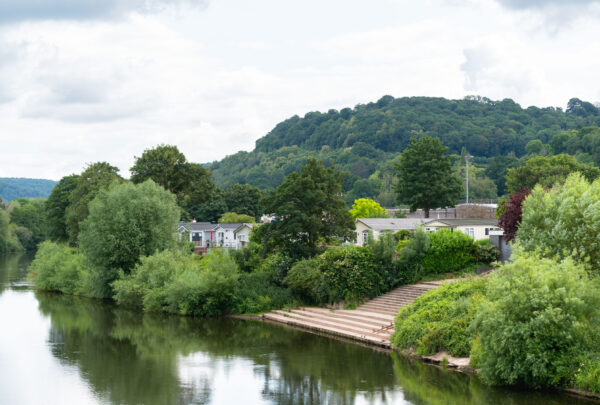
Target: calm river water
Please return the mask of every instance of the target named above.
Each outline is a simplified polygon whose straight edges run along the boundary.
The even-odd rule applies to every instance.
[[[172,316],[143,314],[124,310],[106,302],[33,291],[26,281],[28,258],[15,256],[0,259],[0,405],[41,404],[157,404],[388,404],[587,404],[592,403],[557,393],[522,392],[484,387],[476,377],[439,369],[356,345],[262,322],[227,319],[207,320]]]

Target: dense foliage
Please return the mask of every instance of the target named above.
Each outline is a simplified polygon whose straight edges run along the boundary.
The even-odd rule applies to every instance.
[[[255,150],[251,152],[239,152],[211,165],[215,182],[222,187],[237,183],[245,183],[265,189],[276,188],[289,173],[297,170],[309,156],[314,156],[323,161],[330,161],[349,174],[343,188],[349,195],[347,201],[350,205],[356,198],[373,198],[385,206],[393,204],[393,158],[408,145],[411,137],[431,136],[439,139],[450,148],[449,153],[460,154],[464,146],[475,157],[475,163],[484,166],[489,163],[492,168],[486,174],[496,183],[499,193],[504,194],[503,184],[506,168],[516,166],[514,161],[536,149],[525,150],[531,140],[540,140],[544,147],[556,136],[566,130],[600,124],[597,107],[581,101],[569,104],[589,106],[584,110],[529,107],[524,109],[510,99],[495,101],[479,97],[468,97],[462,100],[449,100],[441,98],[414,97],[396,98],[387,95],[376,102],[324,113],[310,112],[303,117],[294,116],[276,125],[272,131],[257,141]],[[589,147],[588,143],[578,149],[570,148],[568,154]],[[576,136],[583,139],[587,133]],[[502,156],[501,160],[489,159]],[[563,153],[561,149],[553,153]]]
[[[343,174],[333,167],[325,168],[320,161],[310,158],[298,172],[291,173],[279,187],[270,193],[263,201],[265,211],[274,215],[275,220],[260,227],[262,243],[274,249],[284,249],[293,257],[309,257],[319,253],[322,244],[330,243],[337,238],[347,240],[353,237],[354,224],[344,202],[341,198],[341,186],[343,179]]]
[[[385,218],[389,217],[388,212],[378,203],[370,199],[366,198],[362,198],[354,201],[350,212],[353,218],[353,219],[362,218]]]
[[[508,169],[506,177],[506,186],[509,192],[514,194],[525,188],[531,190],[537,183],[543,187],[551,187],[557,183],[563,183],[570,173],[577,172],[581,172],[590,182],[600,177],[600,169],[591,164],[578,162],[573,156],[561,154],[548,157],[544,156],[539,156],[528,160],[522,165],[516,168]]]
[[[428,234],[429,240],[429,247],[424,258],[422,260],[422,267],[424,275],[431,274],[442,274],[461,270],[474,261],[474,241],[470,236],[458,231],[453,231],[446,229],[442,229]]]
[[[411,212],[420,208],[424,210],[425,218],[429,218],[429,210],[440,207],[454,206],[462,190],[461,181],[452,169],[450,158],[445,154],[448,149],[437,138],[426,137],[418,139],[411,138],[411,143],[402,153],[396,167],[398,178],[396,189],[398,201],[409,205]]]
[[[515,237],[522,220],[522,204],[530,193],[530,189],[523,188],[520,192],[514,193],[509,196],[508,201],[504,202],[498,221],[499,226],[504,230],[504,239],[508,242],[512,241]]]
[[[233,224],[238,223],[254,223],[255,218],[252,216],[243,214],[239,214],[234,212],[226,212],[220,217],[218,222],[221,223]]]
[[[543,256],[562,258],[569,256],[591,268],[596,274],[600,274],[600,228],[598,224],[600,220],[600,179],[590,183],[581,174],[571,174],[563,185],[557,185],[549,190],[537,186],[523,204],[523,217],[516,238],[526,251],[539,251]]]
[[[21,245],[24,249],[31,252],[37,248],[38,244],[48,238],[48,228],[45,207],[45,200],[39,198],[35,199],[19,198],[12,201],[8,209],[10,213],[10,222],[16,226],[15,231]]]
[[[34,260],[29,267],[29,276],[35,284],[37,288],[50,291],[57,291],[69,294],[86,294],[89,280],[89,271],[85,265],[85,257],[74,248],[49,241],[46,241],[41,244]]]
[[[47,198],[56,184],[56,181],[43,179],[19,178],[0,178],[0,199],[9,202],[17,198]]]
[[[583,354],[589,352],[590,348],[597,347],[600,295],[598,279],[590,280],[583,266],[577,265],[570,259],[559,262],[534,255],[521,254],[512,262],[504,266],[489,278],[484,300],[473,324],[477,336],[472,355],[473,362],[479,369],[484,380],[492,384],[521,384],[533,387],[555,387],[570,383],[581,364]]]
[[[69,240],[69,235],[67,231],[66,216],[66,210],[70,203],[70,196],[77,186],[79,175],[70,175],[62,178],[52,190],[46,202],[46,211],[49,237],[53,240],[61,242],[65,242]]]
[[[413,349],[415,353],[422,355],[432,355],[444,351],[453,356],[466,357],[470,354],[473,337],[473,333],[468,329],[483,299],[485,286],[485,279],[471,278],[463,281],[448,283],[417,298],[413,304],[403,307],[395,318],[395,332],[392,337],[392,342],[395,347],[402,349]]]
[[[105,189],[114,182],[122,182],[123,180],[118,173],[119,169],[106,162],[97,162],[87,166],[77,179],[77,184],[69,196],[69,203],[65,211],[65,220],[70,243],[73,247],[77,244],[81,223],[88,217],[88,205],[100,191]]]
[[[110,284],[118,278],[119,272],[129,273],[142,257],[173,247],[175,242],[174,237],[176,223],[179,218],[180,212],[175,201],[175,196],[156,184],[151,179],[137,185],[129,183],[114,184],[107,190],[101,190],[89,206],[89,215],[82,225],[79,243],[91,266],[93,293],[99,296],[108,297],[112,295]]]

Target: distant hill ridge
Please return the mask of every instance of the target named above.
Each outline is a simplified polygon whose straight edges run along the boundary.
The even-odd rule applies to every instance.
[[[50,194],[57,182],[52,180],[27,178],[0,178],[0,198],[5,201],[9,202],[17,198],[35,198],[42,197],[47,198]]]
[[[296,115],[277,124],[268,134],[257,140],[255,149],[250,152],[241,151],[209,165],[214,181],[223,188],[236,183],[245,183],[265,189],[277,187],[288,174],[298,169],[310,155],[332,163],[349,173],[343,190],[353,190],[352,196],[378,196],[380,202],[393,202],[390,190],[393,172],[393,160],[409,143],[411,137],[431,136],[439,138],[455,154],[460,154],[463,147],[475,157],[474,162],[481,167],[486,167],[492,157],[512,155],[520,157],[526,154],[525,145],[536,139],[547,145],[559,133],[580,128],[600,126],[600,110],[592,104],[572,97],[565,110],[555,107],[522,107],[511,99],[496,101],[481,96],[468,96],[461,100],[427,97],[409,97],[397,98],[387,95],[374,102],[326,112],[308,112],[302,118]]]

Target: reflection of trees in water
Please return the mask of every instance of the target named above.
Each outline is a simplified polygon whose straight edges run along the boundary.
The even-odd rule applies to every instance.
[[[575,404],[590,404],[590,402],[555,392],[546,393],[527,390],[521,391],[510,388],[494,388],[486,386],[475,375],[459,373],[453,371],[427,365],[417,361],[412,361],[395,353],[392,353],[396,378],[404,393],[405,399],[416,405],[451,405],[455,404],[468,405],[480,405],[484,404],[497,405],[542,405]]]
[[[189,383],[181,384],[180,358],[199,352],[207,359],[209,369],[217,369],[219,363],[225,361],[229,363],[239,358],[250,359],[254,365],[254,373],[263,380],[262,394],[265,401],[280,404],[310,404],[325,403],[354,404],[357,393],[370,392],[368,400],[386,402],[386,394],[397,385],[392,370],[392,359],[387,355],[371,351],[362,347],[260,322],[225,319],[207,320],[131,312],[104,302],[52,294],[37,293],[40,311],[51,318],[50,344],[55,357],[68,364],[77,366],[81,374],[100,396],[115,403],[131,404],[136,403],[154,404],[207,403],[211,399],[212,373],[193,378]]]
[[[27,268],[32,259],[30,255],[24,254],[11,254],[4,256],[0,255],[0,293],[11,286],[12,283],[25,281],[27,276]]]

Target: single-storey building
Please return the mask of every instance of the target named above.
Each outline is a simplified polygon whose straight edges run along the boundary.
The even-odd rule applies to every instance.
[[[194,243],[195,250],[196,254],[209,248],[218,247],[232,249],[239,249],[247,245],[251,228],[257,224],[245,224],[241,223],[229,224],[218,224],[206,222],[180,222],[178,225],[178,233],[185,236],[189,241]]]
[[[434,232],[440,229],[448,229],[460,231],[470,236],[476,240],[488,239],[491,231],[497,231],[501,230],[498,225],[498,220],[495,218],[466,218],[464,219],[435,219],[424,223],[424,227],[427,232]]]
[[[356,239],[354,244],[358,246],[363,246],[368,242],[369,233],[372,233],[374,239],[378,240],[380,235],[387,232],[394,233],[401,230],[408,230],[412,231],[424,223],[424,220],[420,218],[359,218],[355,220],[356,234]]]

